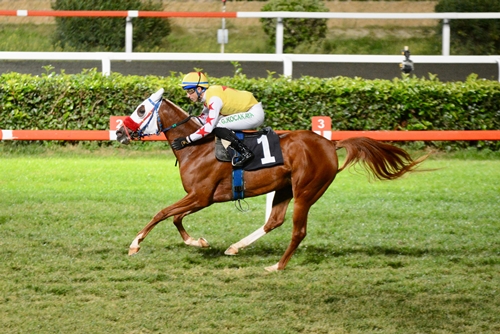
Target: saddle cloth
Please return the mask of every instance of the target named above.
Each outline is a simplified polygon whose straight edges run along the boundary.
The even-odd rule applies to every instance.
[[[249,171],[261,169],[283,164],[283,157],[278,135],[269,127],[267,127],[260,131],[250,133],[236,132],[239,138],[244,135],[243,141],[256,156],[244,166],[242,170]],[[234,154],[238,154],[230,147],[227,148],[228,142],[216,137],[215,153],[218,160],[225,162],[231,162]],[[223,142],[227,143],[225,146]]]

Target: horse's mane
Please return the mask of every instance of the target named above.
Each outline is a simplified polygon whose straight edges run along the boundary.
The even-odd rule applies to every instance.
[[[166,98],[164,98],[162,99],[166,102],[172,107],[178,110],[183,112],[187,117],[188,115],[189,114],[180,107],[176,104],[170,100]]]
[[[163,101],[171,108],[175,109],[181,113],[182,113],[184,117],[183,119],[192,116],[179,106],[170,100],[166,98],[163,98]],[[193,124],[198,128],[202,127],[201,126],[201,124],[197,121],[192,118],[188,121]]]

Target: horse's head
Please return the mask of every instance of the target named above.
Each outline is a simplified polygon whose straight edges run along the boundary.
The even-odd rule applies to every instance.
[[[128,145],[131,140],[138,140],[145,136],[156,134],[158,134],[158,124],[157,120],[159,107],[162,101],[162,96],[165,89],[161,88],[140,104],[130,116],[126,117],[122,124],[116,131],[116,140],[122,144]]]

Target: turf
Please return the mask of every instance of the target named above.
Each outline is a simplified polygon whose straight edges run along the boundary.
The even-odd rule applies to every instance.
[[[278,262],[290,239],[292,207],[284,225],[233,257],[223,255],[226,248],[264,224],[265,197],[247,199],[248,211],[240,213],[232,202],[212,206],[185,219],[185,227],[193,237],[205,237],[212,245],[207,250],[185,247],[170,219],[158,225],[143,243],[137,256],[127,257],[128,246],[137,233],[155,213],[184,195],[174,158],[167,150],[137,151],[114,148],[86,150],[59,149],[55,150],[23,149],[13,150],[3,145],[0,157],[0,278],[0,325],[3,333],[425,333],[496,333],[500,331],[500,300],[498,290],[500,283],[500,160],[496,154],[439,154],[425,162],[425,167],[438,169],[432,172],[414,174],[398,181],[368,182],[366,176],[350,171],[340,173],[325,195],[313,207],[309,216],[308,235],[284,272],[268,273],[262,268]]]

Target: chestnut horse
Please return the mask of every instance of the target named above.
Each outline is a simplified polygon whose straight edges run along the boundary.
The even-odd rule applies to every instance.
[[[283,224],[288,206],[293,197],[293,228],[291,241],[279,262],[265,269],[269,271],[283,270],[299,245],[306,235],[307,219],[310,208],[325,192],[333,181],[336,175],[350,165],[359,163],[375,178],[383,180],[397,179],[410,172],[414,172],[416,168],[426,157],[422,157],[415,160],[403,149],[365,137],[357,137],[336,141],[329,140],[308,130],[299,130],[280,135],[279,139],[283,154],[284,164],[254,171],[245,171],[244,196],[251,197],[269,193],[275,191],[271,213],[266,223],[254,232],[226,249],[225,255],[236,255],[241,248],[248,246],[264,235]],[[140,248],[140,244],[158,223],[172,216],[174,224],[177,228],[185,244],[198,247],[209,247],[208,242],[204,238],[194,239],[187,233],[182,224],[183,218],[214,203],[233,200],[231,163],[218,161],[215,157],[214,135],[209,135],[183,149],[174,152],[179,164],[183,187],[187,193],[185,197],[158,212],[152,219],[137,235],[130,246],[129,255],[137,253]],[[179,137],[184,137],[194,132],[202,126],[199,122],[169,100],[163,99],[163,88],[142,103],[117,131],[117,141],[127,145],[131,139],[139,139],[147,135],[164,133],[169,143]],[[339,169],[336,150],[342,147],[348,152],[344,163]]]

